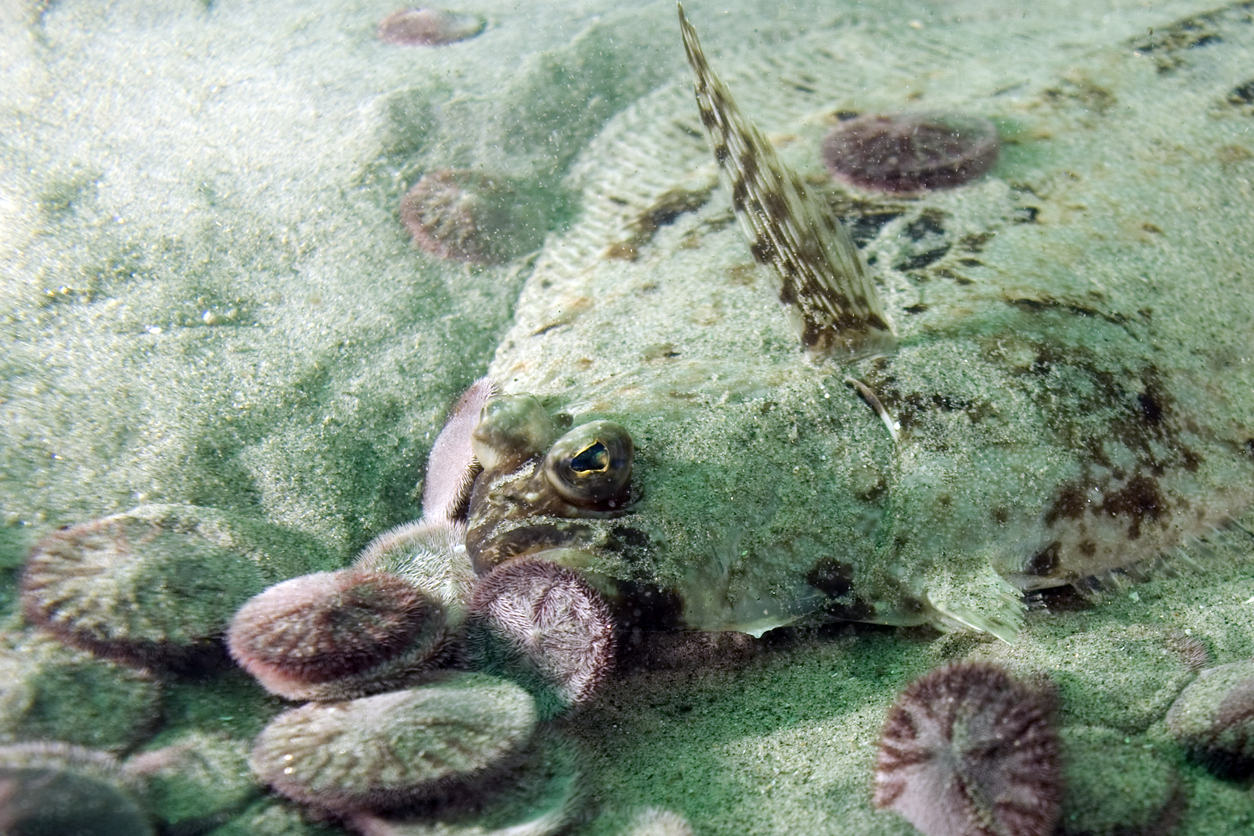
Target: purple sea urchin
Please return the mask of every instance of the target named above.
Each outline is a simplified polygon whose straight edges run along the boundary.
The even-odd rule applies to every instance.
[[[479,467],[472,445],[472,437],[484,405],[497,394],[497,386],[487,378],[481,378],[473,383],[454,405],[444,426],[431,448],[424,484],[422,503],[424,519],[434,521],[464,518],[471,487]]]
[[[466,532],[465,526],[457,522],[429,522],[425,520],[404,524],[376,537],[366,546],[354,562],[353,569],[385,572],[402,579],[437,603],[443,611],[450,631],[457,629],[464,622],[475,578],[464,543]]]
[[[1059,738],[1053,724],[1054,698],[1051,693],[1016,682],[1003,668],[985,663],[960,662],[936,669],[912,683],[899,697],[887,716],[881,737],[875,779],[874,806],[894,810],[928,836],[1046,836],[1059,816],[1062,787]]]
[[[385,572],[352,569],[301,576],[276,585],[251,599],[236,613],[228,632],[228,646],[234,659],[269,691],[289,699],[343,699],[382,691],[406,682],[437,664],[450,646],[443,613],[439,606],[406,581]]]
[[[443,259],[483,265],[503,263],[537,245],[544,232],[540,214],[505,179],[475,171],[460,169],[440,169],[429,172],[419,179],[402,199],[399,210],[401,219],[417,245],[426,252]]]
[[[428,8],[412,8],[399,10],[388,15],[377,25],[377,38],[387,43],[404,46],[434,46],[450,44],[471,38],[481,33],[486,22],[479,16]]]
[[[233,536],[201,509],[179,506],[145,506],[133,510],[75,525],[50,534],[36,545],[26,561],[21,583],[23,612],[29,621],[52,632],[63,642],[103,657],[138,665],[193,665],[221,652],[215,640],[238,606],[267,584],[255,563],[232,546]]]
[[[134,754],[125,760],[122,767],[125,774],[143,784],[142,799],[147,810],[161,825],[161,833],[169,835],[203,833],[206,823],[226,820],[248,805],[258,795],[256,782],[248,766],[249,742],[218,732],[193,731],[185,733],[163,733],[157,740],[161,746]],[[253,834],[266,832],[258,829],[242,831]]]
[[[403,811],[384,814],[367,813],[350,816],[350,827],[364,836],[452,836],[456,834],[491,836],[540,836],[565,831],[580,808],[584,799],[580,751],[573,742],[551,731],[541,731],[511,767],[493,773],[477,793],[451,793],[430,802],[417,804]]]
[[[379,811],[393,809],[427,798],[450,785],[471,781],[502,765],[530,740],[537,720],[533,698],[513,683],[483,674],[454,673],[428,685],[344,702],[308,704],[278,715],[255,740],[250,762],[255,775],[280,793],[296,801],[339,812],[354,810]]]
[[[1254,774],[1254,661],[1246,660],[1204,670],[1178,697],[1165,718],[1172,735],[1186,748],[1191,757],[1220,777],[1242,779]]]
[[[928,190],[952,188],[974,180],[992,168],[998,157],[1000,144],[996,128],[991,122],[980,117],[943,113],[901,113],[863,115],[837,125],[823,141],[822,156],[828,171],[836,178],[862,188],[892,193],[911,193]]]
[[[58,743],[28,743],[0,747],[0,832],[12,836],[36,836],[40,834],[75,834],[79,836],[146,836],[154,832],[152,824],[136,799],[136,783],[125,776],[114,758],[106,753]]]
[[[119,750],[131,748],[152,735],[154,719],[161,715],[161,682],[147,671],[138,670],[65,645],[50,635],[4,633],[0,635],[0,741],[31,740],[56,740],[96,749]]]
[[[474,591],[468,631],[468,654],[481,669],[518,681],[535,695],[542,715],[549,718],[590,701],[612,667],[614,655],[613,621],[601,596],[574,571],[545,559],[545,551],[503,563],[482,579]]]
[[[1132,736],[1112,728],[1088,726],[1067,726],[1061,733],[1063,759],[1067,781],[1056,836],[1166,836],[1174,832],[1188,805],[1185,787],[1171,759],[1164,756],[1170,748],[1155,746],[1144,737]]]

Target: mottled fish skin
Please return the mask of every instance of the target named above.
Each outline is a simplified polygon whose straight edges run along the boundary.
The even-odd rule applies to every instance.
[[[849,358],[892,350],[893,336],[868,269],[844,225],[807,188],[797,173],[785,167],[761,132],[741,114],[730,93],[706,61],[697,34],[678,3],[679,22],[687,58],[695,76],[695,90],[700,116],[738,219],[755,260],[769,269],[775,280],[779,297],[810,358]]]
[[[926,78],[928,96],[975,114],[1019,123],[1019,144],[985,179],[954,191],[899,199],[861,197],[865,214],[889,218],[866,236],[897,342],[892,352],[806,364],[775,305],[755,282],[750,254],[771,200],[799,181],[773,154],[706,71],[707,115],[736,163],[725,195],[682,83],[646,97],[616,118],[585,152],[578,167],[583,214],[546,244],[488,374],[507,392],[534,394],[560,426],[607,418],[628,429],[636,443],[631,506],[614,519],[571,520],[585,570],[631,589],[655,586],[674,626],[758,633],[808,617],[974,629],[1011,640],[1023,618],[1022,592],[1132,574],[1248,510],[1254,500],[1254,306],[1247,286],[1254,245],[1232,207],[1248,206],[1248,185],[1211,151],[1247,142],[1248,116],[1215,110],[1247,75],[1254,34],[1239,10],[1209,19],[1219,35],[1163,72],[1156,67],[1173,41],[1144,52],[1130,39],[1095,45],[1082,54],[1039,31],[1033,49],[1006,56],[971,53],[994,31],[868,32],[838,27],[806,33],[761,64],[724,62],[745,112],[801,139],[780,155],[817,169],[802,153],[834,110],[862,98],[906,108],[909,80]],[[773,225],[801,237],[792,252],[811,252],[835,227],[793,221]],[[1088,87],[1068,94],[1081,76],[1118,105],[1095,111]],[[827,201],[858,205],[832,185]],[[748,243],[733,224],[733,210],[747,223]],[[1165,148],[1212,149],[1208,153],[1166,154]]]

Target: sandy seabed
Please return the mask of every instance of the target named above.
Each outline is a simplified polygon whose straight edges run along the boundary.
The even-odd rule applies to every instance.
[[[381,530],[418,517],[424,461],[450,403],[489,366],[535,260],[531,252],[488,266],[437,259],[417,249],[400,221],[399,199],[423,171],[478,167],[506,177],[544,212],[528,217],[555,235],[580,214],[575,194],[562,185],[587,144],[624,108],[686,73],[671,4],[480,2],[457,9],[485,18],[482,35],[442,47],[399,47],[377,40],[374,27],[395,7],[382,3],[117,2],[0,0],[0,589],[6,617],[2,665],[26,671],[40,652],[15,607],[19,570],[32,544],[56,528],[153,502],[203,506],[275,526],[310,544],[304,571],[339,567]],[[690,642],[651,670],[628,666],[568,728],[585,748],[589,814],[576,833],[617,834],[645,807],[682,813],[697,834],[911,834],[910,824],[870,806],[876,738],[895,693],[929,669],[957,657],[1000,661],[1022,676],[1046,674],[1057,684],[1068,782],[1064,833],[1147,834],[1176,814],[1176,834],[1249,833],[1254,815],[1249,782],[1220,780],[1187,758],[1163,718],[1200,669],[1254,657],[1254,541],[1238,527],[1176,577],[1163,573],[1093,603],[1057,595],[1033,611],[1014,645],[976,634],[848,625],[770,635],[759,642]],[[1080,3],[1010,9],[1003,3],[785,3],[766,11],[748,3],[689,7],[709,53],[768,52],[819,22],[930,27],[980,20],[1041,27],[1044,15],[1096,42],[1103,25],[1113,43],[1210,9],[1206,3]],[[5,741],[55,736],[124,754],[205,733],[238,753],[281,704],[232,671],[210,681],[176,677],[127,692],[125,712],[96,706],[82,681],[82,702],[3,712]],[[304,833],[320,830],[277,800],[252,800],[247,812],[204,833]],[[1251,143],[1231,146],[1235,176],[1250,178]]]

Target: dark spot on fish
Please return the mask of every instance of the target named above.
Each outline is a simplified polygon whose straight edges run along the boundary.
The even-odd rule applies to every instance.
[[[903,260],[893,265],[895,269],[905,271],[922,269],[944,257],[949,252],[949,246],[946,245]]]
[[[1058,300],[1048,296],[1037,298],[1017,297],[1004,299],[1008,304],[1026,312],[1037,313],[1054,310],[1061,310],[1080,317],[1098,317],[1113,324],[1121,325],[1127,322],[1127,317],[1118,313],[1108,313],[1089,306]]]
[[[1152,425],[1157,425],[1162,421],[1163,415],[1162,407],[1157,402],[1152,393],[1147,391],[1137,395],[1137,399],[1143,416],[1146,423]]]
[[[680,357],[681,353],[674,344],[669,342],[659,345],[653,346],[641,354],[642,361],[648,363],[664,360],[674,359]]]
[[[677,121],[673,124],[683,133],[691,138],[701,141],[704,146],[705,135],[696,129],[691,127],[686,121]]]
[[[892,383],[887,385],[877,384],[877,391],[881,401],[890,414],[894,415],[903,430],[909,430],[921,424],[928,412],[938,411],[948,413],[963,412],[974,425],[994,413],[991,405],[983,401],[969,401],[952,396],[938,393],[927,395],[917,392],[910,392],[903,395]]]
[[[1168,509],[1168,505],[1158,485],[1157,481],[1138,474],[1128,481],[1127,485],[1122,489],[1106,496],[1102,504],[1096,510],[1109,516],[1116,517],[1120,516],[1129,518],[1128,540],[1138,539],[1141,533],[1141,524],[1147,520],[1158,520]]]
[[[1058,569],[1060,554],[1060,542],[1054,541],[1032,557],[1025,568],[1025,574],[1041,577],[1050,577]]]
[[[1110,109],[1116,102],[1116,97],[1108,90],[1092,82],[1069,80],[1058,86],[1052,87],[1043,91],[1043,97],[1054,102],[1074,102],[1086,110],[1098,113],[1103,113]]]
[[[747,181],[757,182],[759,170],[758,160],[754,151],[749,147],[740,154],[741,177]]]
[[[663,194],[641,212],[628,226],[632,234],[629,239],[610,244],[602,254],[605,259],[635,261],[643,247],[650,243],[660,228],[674,223],[681,215],[698,210],[708,202],[714,187],[698,190],[671,189]]]
[[[629,227],[635,234],[632,240],[641,236],[651,236],[661,227],[672,224],[682,214],[698,210],[707,203],[712,192],[712,187],[693,191],[681,189],[673,189],[666,192],[659,197],[636,218]]]
[[[1070,484],[1062,487],[1045,515],[1045,521],[1047,525],[1052,525],[1060,519],[1080,519],[1089,507],[1089,503],[1082,486],[1075,484]]]
[[[990,515],[994,522],[1000,525],[1003,525],[1007,523],[1009,519],[1009,511],[1004,507],[998,506],[992,510]]]
[[[985,246],[995,237],[995,233],[989,232],[971,234],[967,235],[960,239],[959,246],[964,250],[971,253],[978,253],[982,252]]]
[[[845,110],[841,110],[834,113],[837,120],[842,122],[849,121],[856,118],[860,115],[858,111]]]
[[[946,233],[942,222],[948,217],[945,213],[932,209],[926,209],[920,215],[905,226],[904,232],[913,242],[919,242],[930,235],[937,235],[942,236]]]
[[[1159,74],[1167,74],[1184,65],[1186,60],[1177,54],[1182,51],[1196,49],[1223,42],[1216,25],[1232,12],[1238,21],[1248,22],[1248,4],[1238,3],[1230,7],[1184,18],[1166,27],[1154,27],[1145,35],[1133,40],[1130,45],[1137,53],[1150,55],[1155,63]]]
[[[883,212],[871,212],[844,217],[845,226],[857,245],[862,246],[877,237],[884,226],[902,215],[896,211],[887,211]]]
[[[612,529],[607,538],[605,549],[620,554],[629,561],[637,561],[645,557],[651,545],[651,541],[648,535],[644,532],[634,528],[625,526]]]
[[[958,274],[946,267],[938,267],[930,271],[933,276],[950,279],[955,281],[961,285],[969,285],[974,282]]]
[[[842,563],[832,558],[823,558],[816,563],[806,576],[806,582],[812,586],[830,597],[839,598],[847,595],[853,590],[853,571],[851,566]]]
[[[775,250],[771,241],[759,240],[751,244],[750,249],[755,261],[761,264],[770,264],[775,256]],[[786,283],[781,287],[780,300],[786,304],[792,304],[795,300],[795,289]]]
[[[1077,546],[1078,551],[1083,555],[1090,558],[1094,556],[1098,550],[1095,542],[1089,539],[1084,539]]]
[[[925,312],[928,310],[928,305],[924,304],[918,304],[916,305],[908,306],[903,309],[907,314],[917,314]]]
[[[837,621],[867,621],[874,617],[874,608],[853,594],[854,578],[852,567],[831,558],[824,558],[816,562],[806,576],[806,582],[827,596],[823,609],[828,617]]]
[[[631,242],[616,242],[607,246],[603,253],[603,258],[610,260],[635,261],[639,255],[637,246]]]
[[[1012,214],[1012,222],[1020,224],[1032,224],[1036,223],[1039,215],[1039,208],[1034,206],[1017,207]]]
[[[977,259],[967,258],[959,259],[957,263],[962,266],[969,267],[976,267],[983,266],[983,263]]]
[[[1230,91],[1227,97],[1227,102],[1235,106],[1254,105],[1254,79],[1253,79],[1237,86]]]
[[[748,189],[748,183],[743,180],[738,180],[733,187],[731,196],[733,206],[737,212],[744,212],[749,194]]]

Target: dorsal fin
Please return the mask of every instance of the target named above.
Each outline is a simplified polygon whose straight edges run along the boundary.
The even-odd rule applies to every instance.
[[[757,263],[768,266],[776,281],[779,298],[811,359],[830,357],[842,359],[889,351],[894,340],[865,263],[847,231],[820,200],[810,193],[797,174],[783,165],[768,142],[754,125],[743,117],[726,87],[709,67],[696,34],[679,3],[679,18],[687,58],[696,76],[695,89],[701,119],[713,149],[725,187],[729,189],[735,213]]]

